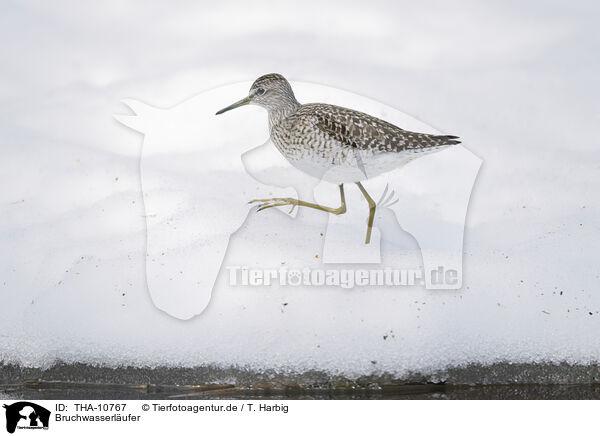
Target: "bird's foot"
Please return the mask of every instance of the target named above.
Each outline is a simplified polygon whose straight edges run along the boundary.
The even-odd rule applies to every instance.
[[[384,208],[389,207],[395,204],[399,201],[399,199],[395,197],[395,192],[393,189],[388,195],[388,190],[389,186],[387,183],[383,193],[381,197],[377,203],[377,207],[380,208]]]
[[[291,214],[299,203],[299,200],[291,198],[272,198],[268,199],[258,199],[252,200],[248,202],[249,204],[258,203],[257,212],[273,207],[277,207],[290,205],[292,206],[288,213]]]

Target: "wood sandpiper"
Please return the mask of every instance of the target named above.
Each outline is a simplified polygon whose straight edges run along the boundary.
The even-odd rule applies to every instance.
[[[376,205],[360,182],[400,167],[419,157],[442,150],[452,145],[460,143],[457,136],[418,133],[404,130],[383,120],[358,111],[334,105],[317,103],[299,104],[288,81],[281,74],[268,74],[258,78],[251,87],[248,96],[216,113],[218,115],[235,108],[249,104],[258,105],[268,110],[270,138],[281,153],[296,168],[312,176],[338,185],[342,203],[338,209],[291,198],[277,198],[253,200],[249,203],[259,203],[258,211],[273,207],[291,205],[290,214],[297,205],[336,214],[344,214],[346,209],[343,183],[355,183],[368,202],[370,212],[365,243],[369,244]]]

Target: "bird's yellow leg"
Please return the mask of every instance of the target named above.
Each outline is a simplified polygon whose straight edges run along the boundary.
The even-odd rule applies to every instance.
[[[290,205],[293,206],[288,213],[292,213],[296,206],[307,207],[338,215],[342,214],[346,212],[346,205],[343,185],[339,185],[341,200],[341,205],[337,208],[333,208],[292,198],[282,198],[260,199],[252,200],[248,203],[260,203],[257,212],[261,211],[268,208]]]
[[[370,242],[371,235],[374,218],[375,215],[376,205],[375,201],[371,198],[365,189],[360,182],[356,182],[356,183],[364,197],[365,197],[368,203],[370,212],[369,215],[367,232],[366,237],[365,244],[369,244]]]

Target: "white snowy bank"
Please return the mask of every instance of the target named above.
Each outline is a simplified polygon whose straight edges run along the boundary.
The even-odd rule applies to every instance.
[[[242,366],[253,369],[318,370],[354,376],[387,372],[398,376],[470,363],[489,364],[500,361],[594,363],[600,359],[600,268],[598,260],[600,170],[597,131],[599,118],[597,77],[600,61],[587,55],[599,41],[590,13],[568,8],[530,4],[526,7],[495,3],[455,6],[438,4],[432,14],[425,5],[354,5],[345,20],[317,22],[308,34],[301,25],[309,17],[276,7],[273,13],[284,25],[263,18],[240,28],[226,20],[233,11],[192,6],[175,11],[140,4],[104,6],[94,17],[86,16],[76,3],[58,6],[2,5],[6,30],[24,36],[0,49],[9,66],[0,73],[0,187],[0,362],[46,367],[57,360],[105,365]],[[468,149],[483,160],[470,201],[465,232],[463,288],[459,291],[372,288],[332,289],[321,287],[242,288],[226,286],[228,271],[222,269],[207,310],[187,322],[171,317],[154,306],[146,283],[146,220],[140,183],[141,136],[114,121],[113,114],[126,112],[120,101],[131,96],[157,107],[171,107],[202,91],[276,70],[295,80],[321,83],[362,94],[463,138]],[[312,260],[312,268],[322,266],[321,235],[327,219],[315,213],[312,230],[299,242],[293,219],[272,210],[250,216],[234,237],[238,248],[227,260],[232,265],[249,265],[259,247],[270,247],[287,264]],[[419,265],[413,239],[405,239],[406,262]],[[41,41],[21,29],[32,25],[45,35]],[[382,243],[383,260],[398,247]],[[323,9],[324,16],[338,16],[334,5]],[[330,25],[360,19],[361,26]],[[239,4],[240,17],[253,12]],[[215,22],[225,23],[215,37]]]

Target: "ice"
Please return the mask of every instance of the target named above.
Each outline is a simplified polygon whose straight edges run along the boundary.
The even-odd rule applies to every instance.
[[[294,371],[311,369],[346,375],[432,373],[448,366],[502,362],[596,364],[600,357],[600,312],[598,244],[600,173],[597,134],[599,61],[593,54],[599,38],[591,10],[538,2],[520,5],[497,2],[465,6],[385,3],[357,5],[305,3],[306,11],[320,10],[323,20],[308,22],[312,15],[276,8],[270,18],[255,13],[255,5],[175,8],[136,2],[100,5],[92,17],[75,2],[49,6],[25,2],[2,5],[2,32],[20,37],[3,38],[0,50],[6,65],[0,72],[0,297],[0,361],[46,367],[57,360],[103,365],[232,367]],[[463,286],[459,292],[415,289],[235,288],[220,293],[229,273],[221,269],[211,301],[202,315],[184,322],[168,315],[154,306],[146,284],[146,221],[140,182],[140,157],[143,138],[112,119],[114,113],[127,113],[120,100],[134,98],[154,107],[171,108],[201,92],[277,70],[293,80],[316,82],[357,93],[416,117],[437,130],[462,136],[468,149],[483,160],[467,212]],[[255,256],[257,245],[279,264],[298,264],[310,255],[314,266],[321,265],[321,236],[328,219],[318,212],[302,211],[310,225],[303,238],[296,238],[295,219],[275,211],[251,215],[235,236],[240,243],[228,262],[240,266]],[[382,241],[382,249],[408,265],[421,265],[414,238],[406,235],[395,243]],[[249,149],[266,140],[266,126],[257,142],[249,141]],[[231,116],[241,120],[252,113],[249,109]],[[256,110],[262,126],[267,118]],[[235,17],[258,17],[256,22]]]

